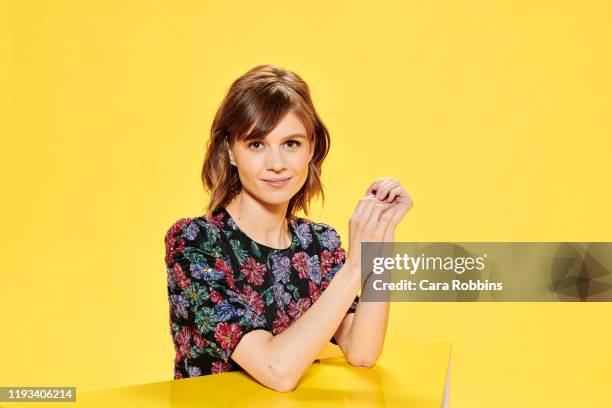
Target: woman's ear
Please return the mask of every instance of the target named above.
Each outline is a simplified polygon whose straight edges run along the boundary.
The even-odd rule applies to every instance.
[[[235,158],[234,157],[231,149],[226,139],[225,144],[230,160],[230,163],[235,166],[236,166]]]

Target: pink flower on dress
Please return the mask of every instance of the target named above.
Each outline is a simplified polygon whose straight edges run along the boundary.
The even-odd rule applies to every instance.
[[[310,304],[310,299],[307,297],[303,297],[297,302],[292,300],[288,306],[288,313],[295,321],[309,308]]]
[[[308,272],[308,257],[306,253],[302,252],[297,252],[299,253],[294,254],[292,258],[292,263],[293,267],[297,270],[299,277],[303,279],[307,279],[309,277]]]
[[[192,326],[192,335],[195,345],[200,348],[204,348],[207,347],[209,342],[201,337],[195,326]]]
[[[247,264],[240,266],[241,270],[245,272],[245,276],[248,282],[255,285],[261,285],[263,282],[263,277],[266,271],[266,266],[263,264],[257,263],[255,259],[249,256],[247,259]]]
[[[223,220],[222,222],[223,215],[224,214],[220,213],[216,215],[211,217],[210,220],[212,223],[219,227],[223,227]]]
[[[217,324],[214,336],[219,343],[220,347],[226,350],[233,350],[233,349],[242,335],[242,331],[240,327],[237,323],[228,323],[222,322]]]
[[[182,238],[178,240],[178,245],[176,245],[177,240],[174,236],[168,239],[166,246],[166,255],[165,260],[167,265],[171,265],[174,261],[174,257],[178,254],[184,252],[185,248],[185,242]]]
[[[329,272],[331,271],[334,260],[334,256],[333,253],[326,249],[324,250],[323,250],[319,257],[320,257],[320,262],[322,273],[322,278],[326,277]]]
[[[235,281],[231,268],[223,259],[219,258],[218,257],[215,261],[215,269],[221,271],[225,274],[225,279],[229,287],[235,290],[236,290]]]
[[[340,246],[338,246],[334,251],[334,262],[337,264],[339,264],[343,262],[346,258],[346,253],[345,249]]]
[[[216,291],[212,288],[210,290],[210,297],[212,301],[216,304],[222,301],[223,299],[223,297]]]
[[[227,372],[229,372],[231,368],[230,364],[223,361],[216,361],[212,363],[211,372],[211,374],[217,374]]]
[[[215,261],[215,269],[222,272],[226,273],[231,272],[231,268],[224,260],[220,258],[216,258]]]
[[[309,291],[311,298],[312,303],[314,303],[318,298],[321,294],[321,293],[318,286],[317,285],[314,281],[310,281],[309,284]]]
[[[167,232],[165,237],[165,241],[166,255],[165,260],[167,265],[171,265],[173,261],[174,256],[178,253],[183,253],[185,249],[185,242],[183,239],[179,239],[177,247],[177,238],[178,234],[182,232],[184,228],[191,220],[187,218],[181,218],[172,225]]]
[[[242,292],[244,296],[247,300],[250,306],[255,312],[257,315],[261,315],[264,311],[264,303],[260,296],[258,292],[254,291],[251,286],[245,284]]]
[[[277,310],[277,316],[273,323],[273,334],[275,335],[280,333],[290,326],[291,322],[290,318],[289,317],[285,312],[281,310]]]
[[[190,279],[186,276],[185,272],[183,271],[180,263],[175,263],[173,267],[174,278],[179,287],[183,290],[188,287],[191,283]]]
[[[181,218],[172,225],[169,230],[168,233],[169,236],[174,236],[180,232],[182,232],[184,228],[191,220],[188,218]]]
[[[178,351],[181,356],[190,356],[191,354],[190,346],[191,334],[191,329],[187,326],[182,326],[177,336],[176,341],[178,345]]]

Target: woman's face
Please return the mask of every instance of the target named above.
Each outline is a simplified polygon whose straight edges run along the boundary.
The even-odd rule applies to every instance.
[[[308,140],[306,130],[300,119],[291,110],[279,123],[274,129],[263,138],[246,141],[238,141],[228,150],[232,164],[237,166],[238,171],[243,190],[260,201],[273,205],[286,203],[301,189],[307,179],[309,163],[314,151],[314,145]]]

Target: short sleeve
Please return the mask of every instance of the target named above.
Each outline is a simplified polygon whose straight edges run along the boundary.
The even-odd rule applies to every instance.
[[[167,279],[171,332],[176,351],[175,366],[175,378],[179,378],[233,371],[241,368],[229,358],[243,335],[253,330],[265,327],[263,303],[256,292],[248,285],[238,285],[232,272],[230,256],[224,249],[220,234],[224,233],[215,225],[202,217],[180,219],[171,226],[165,236]]]
[[[346,258],[346,250],[343,248],[340,236],[334,228],[328,224],[320,223],[317,227],[324,256],[321,257],[324,259],[329,256],[331,265],[329,273],[326,274],[324,280],[325,288],[329,283],[329,282],[342,267],[344,265]],[[360,298],[357,294],[347,312],[348,313],[355,313]],[[330,340],[330,343],[338,345],[333,336]],[[325,268],[325,262],[323,262],[323,268]],[[331,256],[326,255],[331,252]]]

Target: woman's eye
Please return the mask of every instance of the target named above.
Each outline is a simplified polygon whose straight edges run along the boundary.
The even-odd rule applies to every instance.
[[[292,145],[288,146],[292,148],[298,147],[302,144],[301,143],[295,140],[294,140],[287,141],[287,143]]]
[[[248,144],[248,148],[252,150],[259,150],[261,147],[262,143],[258,141],[255,141]],[[298,141],[294,140],[290,140],[286,142],[285,142],[289,148],[293,149],[298,147],[302,144]]]

